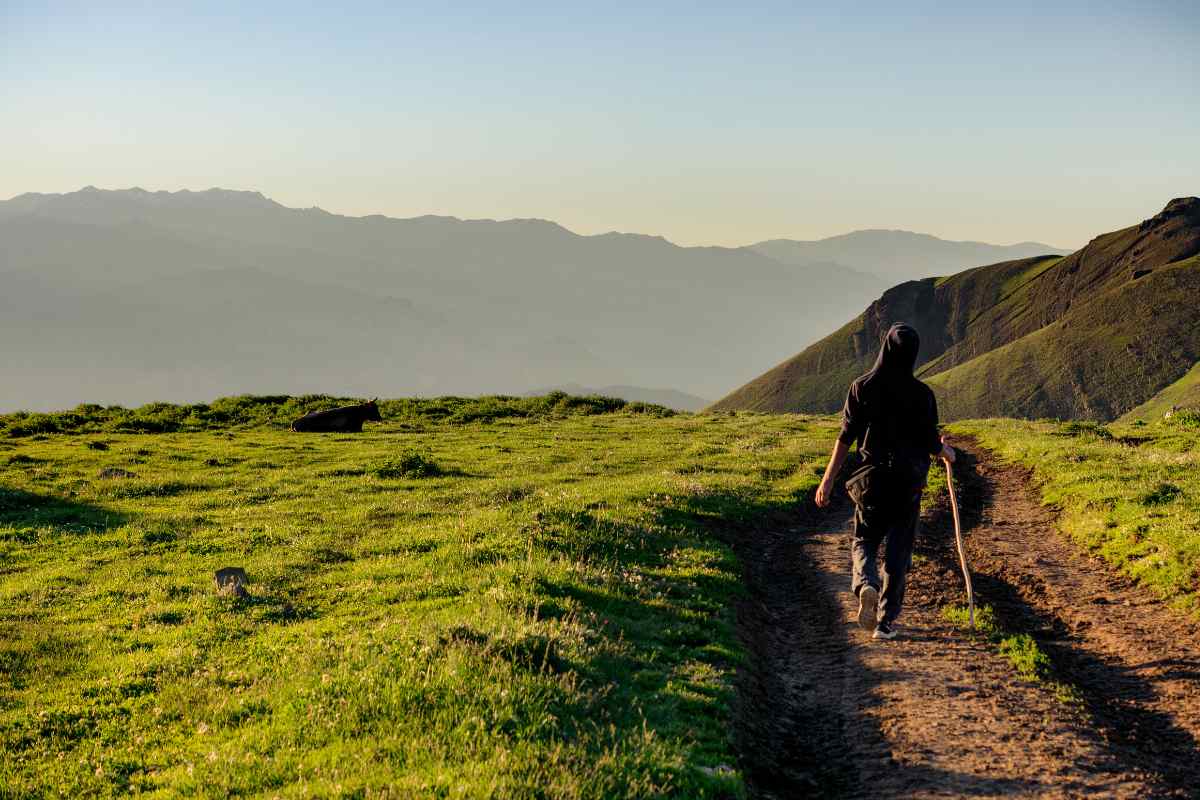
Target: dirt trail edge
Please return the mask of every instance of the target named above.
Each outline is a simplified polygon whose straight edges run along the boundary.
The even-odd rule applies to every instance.
[[[762,798],[845,797],[1200,797],[1200,647],[1195,626],[1075,549],[1057,532],[1054,517],[1032,494],[1026,472],[1000,465],[968,441],[967,450],[956,468],[977,602],[993,605],[1005,629],[1032,634],[1051,656],[1057,677],[1078,687],[1083,704],[1064,703],[1046,685],[1021,680],[990,643],[973,639],[940,618],[941,607],[964,599],[948,512],[937,508],[923,521],[899,640],[877,643],[851,621],[857,603],[849,593],[849,511],[847,507],[748,535],[738,544],[748,590],[738,609],[738,624],[749,658],[739,677],[736,735],[750,796]]]

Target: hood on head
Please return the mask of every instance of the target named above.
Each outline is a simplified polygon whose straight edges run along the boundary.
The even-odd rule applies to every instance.
[[[872,372],[879,373],[912,375],[919,352],[920,341],[918,332],[912,327],[904,323],[893,324],[882,338],[880,350]]]

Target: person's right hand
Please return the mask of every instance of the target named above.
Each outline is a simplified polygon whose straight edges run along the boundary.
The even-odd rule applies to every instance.
[[[942,441],[943,446],[939,457],[949,463],[953,464],[956,459],[956,452],[954,448],[946,442],[944,437]]]
[[[815,501],[817,506],[823,508],[828,506],[831,501],[833,490],[833,482],[827,479],[823,479],[816,492]]]

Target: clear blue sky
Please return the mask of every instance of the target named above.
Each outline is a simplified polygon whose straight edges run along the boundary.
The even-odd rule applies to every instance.
[[[0,1],[0,196],[101,187],[256,189],[290,206],[319,206],[339,213],[551,218],[581,232],[621,230],[661,234],[685,244],[737,244],[773,237],[813,238],[865,227],[903,228],[1003,243],[1032,238],[1069,247],[1152,214],[1174,195],[1200,194],[1200,4],[1195,2],[1085,3],[861,3],[842,13],[836,4],[759,4],[742,8],[608,3],[570,9],[556,4],[430,5],[258,3],[180,5]]]

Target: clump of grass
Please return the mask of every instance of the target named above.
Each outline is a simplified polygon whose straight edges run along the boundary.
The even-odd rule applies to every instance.
[[[402,478],[413,479],[437,477],[446,473],[433,459],[415,451],[408,451],[396,458],[388,459],[374,465],[370,468],[369,473],[377,478],[390,479]]]
[[[998,634],[1000,630],[996,622],[993,610],[990,605],[980,605],[975,608],[975,625],[974,632],[989,639]],[[954,604],[941,608],[941,615],[943,619],[960,628],[969,630],[970,620],[969,608],[965,605]]]
[[[0,528],[0,541],[6,541],[24,544],[31,544],[37,541],[39,537],[37,528],[23,527],[21,528]]]
[[[1029,634],[1022,633],[1004,637],[999,641],[999,651],[1014,667],[1020,676],[1027,680],[1045,682],[1051,671],[1051,662],[1046,653],[1040,649],[1037,643]]]
[[[1171,422],[1178,427],[1186,429],[1200,429],[1200,409],[1190,409],[1181,411],[1172,414]]]
[[[1009,662],[1022,679],[1042,684],[1051,689],[1059,700],[1065,703],[1074,704],[1081,702],[1082,697],[1077,687],[1056,678],[1051,659],[1032,636],[1026,633],[1015,633],[1007,631],[1001,626],[991,606],[986,604],[975,607],[975,627],[972,633],[985,639],[995,645],[997,652]],[[968,606],[955,604],[942,608],[941,615],[944,619],[959,628],[970,631]]]
[[[1163,505],[1171,502],[1177,498],[1183,493],[1180,487],[1170,483],[1162,482],[1141,497],[1140,503],[1145,506],[1152,506]]]
[[[1106,440],[1113,440],[1113,434],[1108,428],[1101,424],[1090,421],[1070,421],[1061,425],[1058,431],[1059,435],[1075,437],[1093,437]]]
[[[503,506],[520,502],[534,493],[534,489],[526,485],[511,485],[504,485],[481,491],[479,498],[481,504],[495,506]]]

